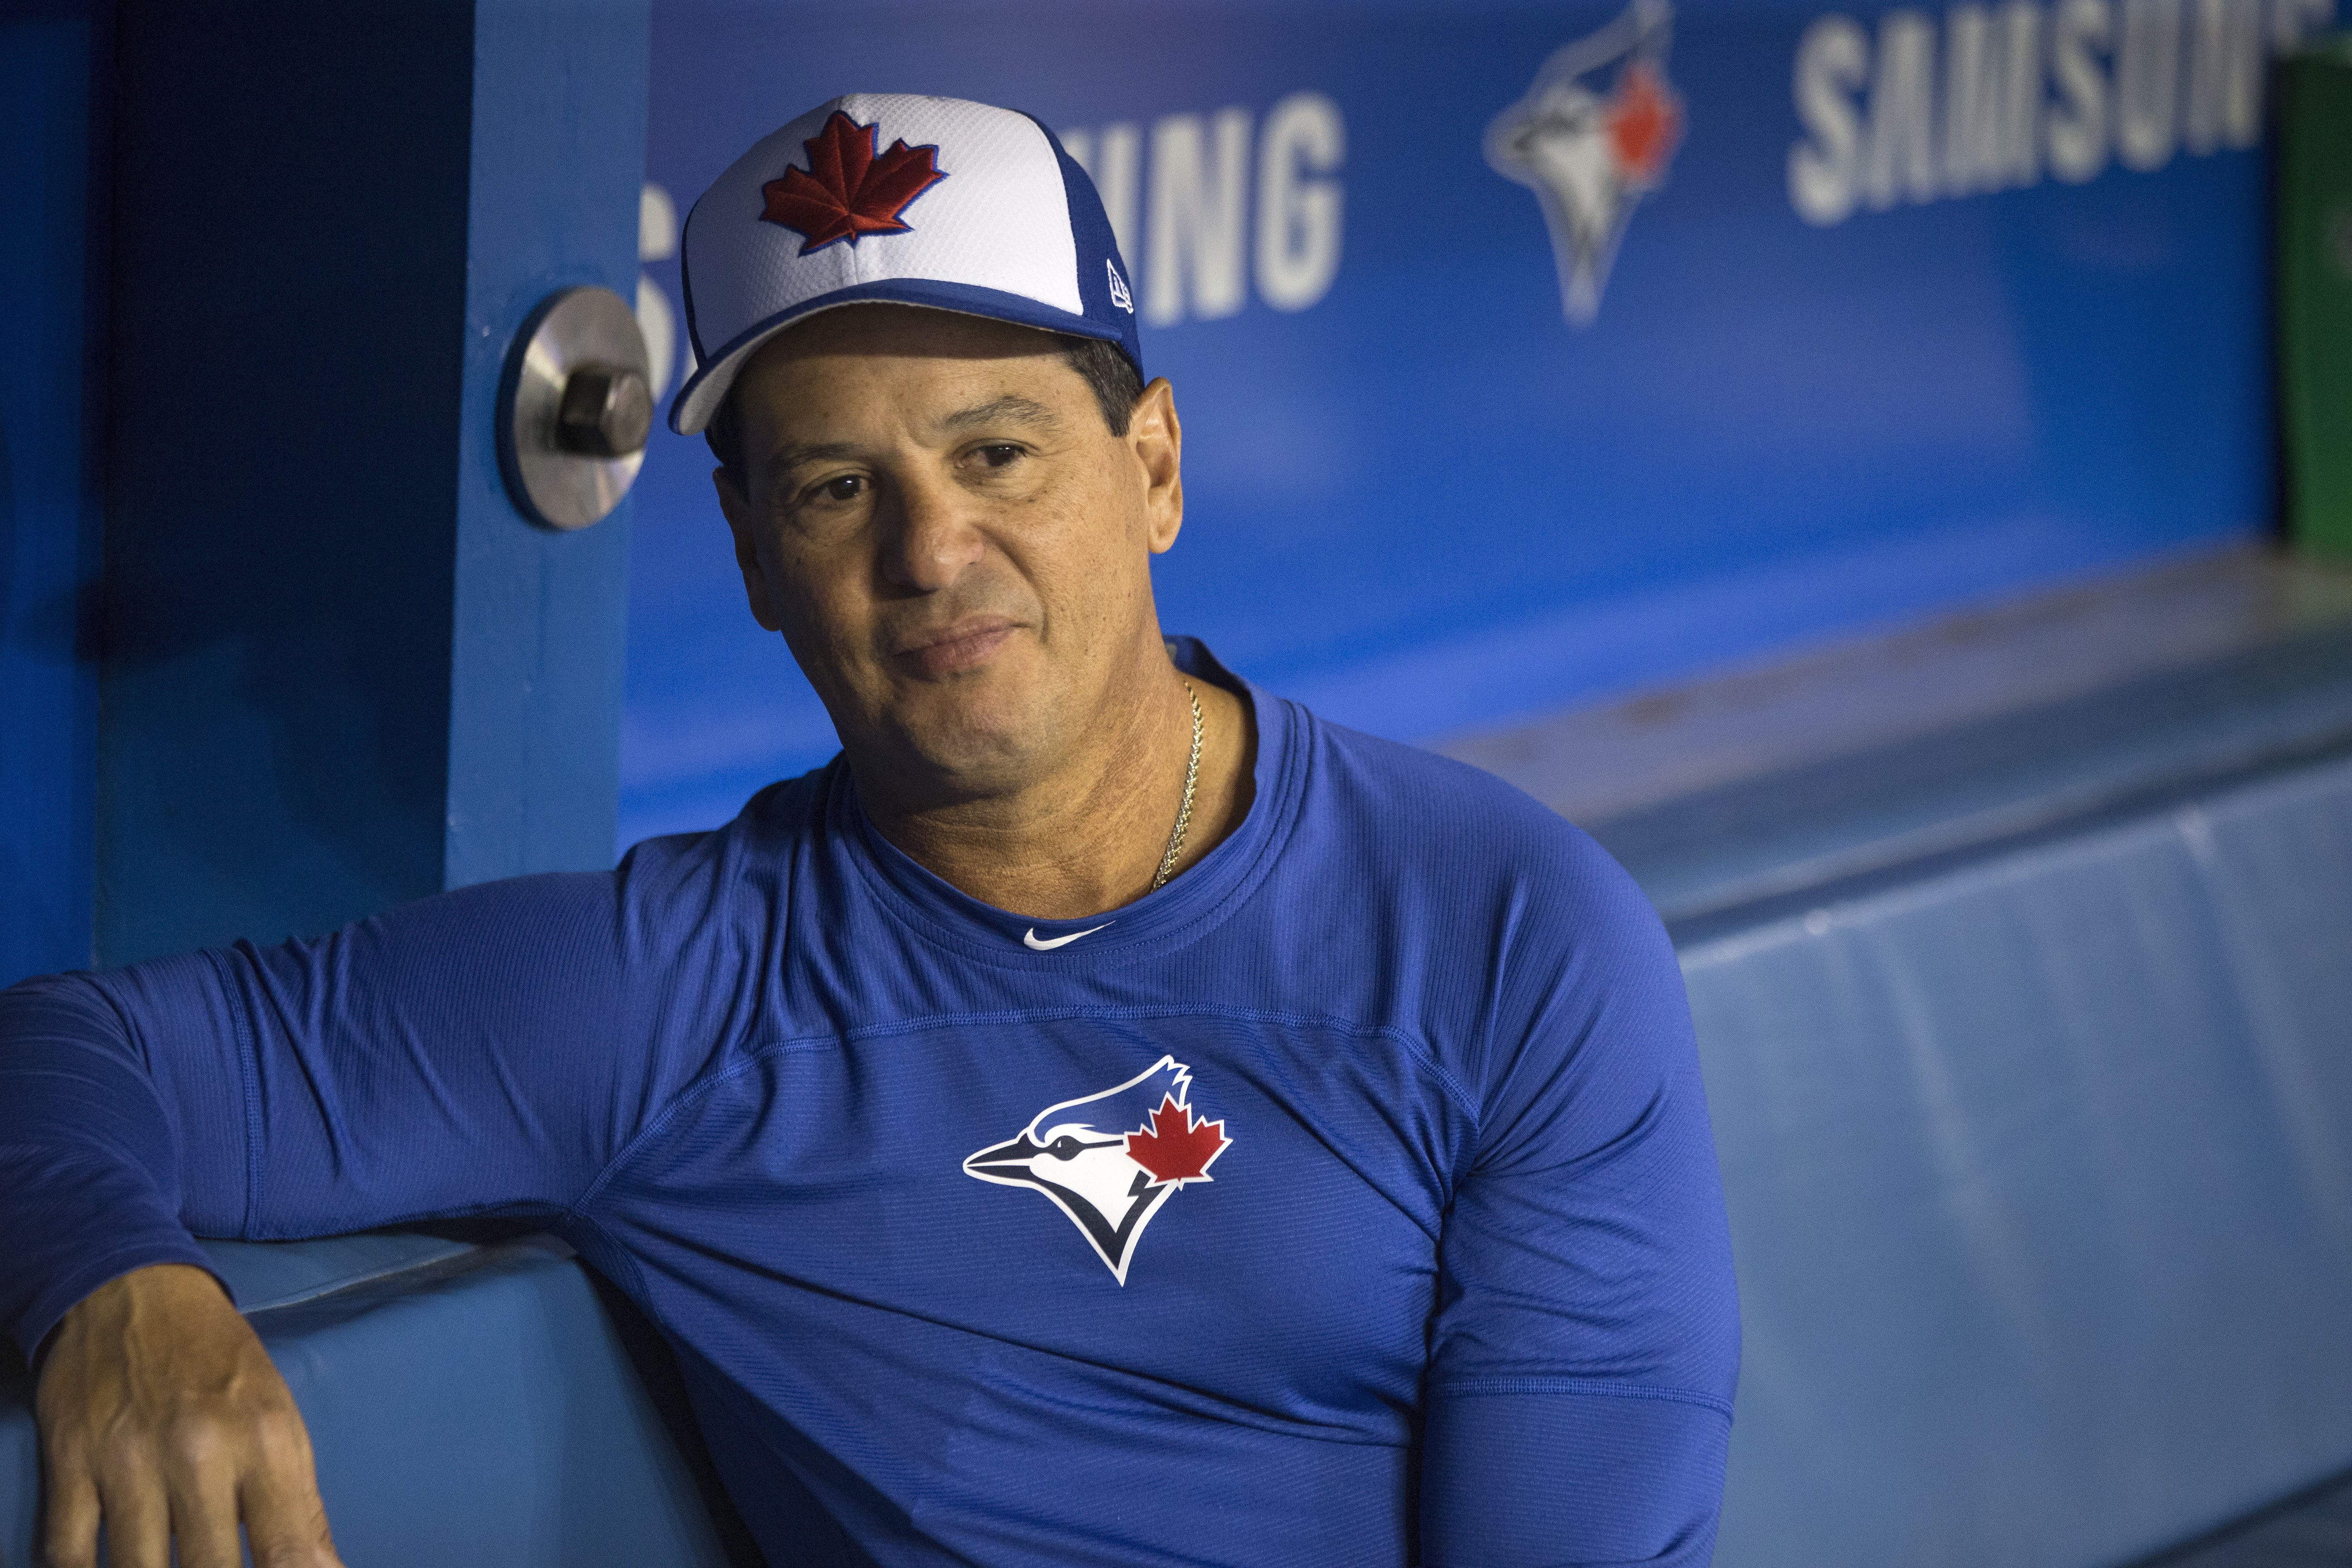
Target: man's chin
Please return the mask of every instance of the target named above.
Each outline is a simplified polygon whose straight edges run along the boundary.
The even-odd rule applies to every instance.
[[[959,679],[912,683],[888,721],[908,752],[943,784],[957,795],[988,795],[1021,786],[1050,763],[1053,752],[1050,705],[1034,672],[1003,668],[1007,661],[995,661]]]

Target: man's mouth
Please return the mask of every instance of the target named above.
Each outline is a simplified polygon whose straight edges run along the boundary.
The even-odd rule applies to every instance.
[[[936,630],[921,634],[896,653],[893,660],[908,666],[923,679],[940,679],[973,669],[987,662],[1017,628],[1017,624],[1002,616],[978,615],[966,616]]]

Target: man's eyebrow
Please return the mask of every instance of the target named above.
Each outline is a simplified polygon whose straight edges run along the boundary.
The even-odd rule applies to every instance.
[[[950,414],[939,421],[938,428],[949,433],[979,426],[1004,423],[1028,426],[1050,430],[1059,428],[1060,420],[1047,406],[1022,395],[1009,395]]]
[[[783,473],[807,464],[855,457],[860,449],[851,442],[787,445],[771,454],[768,460],[769,470],[773,473]]]
[[[944,433],[953,433],[985,426],[1004,424],[1024,425],[1050,431],[1060,429],[1060,420],[1048,406],[1019,395],[1008,395],[941,416],[936,427]],[[768,458],[768,472],[781,476],[810,464],[856,458],[864,449],[854,442],[792,444],[776,449]]]

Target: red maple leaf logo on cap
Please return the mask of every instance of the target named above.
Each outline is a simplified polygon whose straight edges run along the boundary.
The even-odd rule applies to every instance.
[[[908,232],[899,215],[918,196],[947,175],[936,166],[937,145],[909,147],[901,138],[877,155],[878,124],[860,125],[836,109],[815,137],[804,142],[809,170],[789,165],[781,178],[762,185],[766,205],[761,218],[804,235],[801,256],[845,239],[855,245],[863,235]]]
[[[1679,101],[1649,62],[1638,59],[1626,65],[1605,113],[1604,122],[1613,153],[1628,184],[1644,189],[1657,183],[1681,136],[1682,112]]]
[[[1171,1095],[1164,1095],[1161,1106],[1150,1114],[1150,1127],[1126,1134],[1126,1153],[1151,1175],[1151,1186],[1210,1180],[1206,1169],[1232,1142],[1223,1132],[1224,1121],[1194,1119],[1189,1107],[1180,1105]]]

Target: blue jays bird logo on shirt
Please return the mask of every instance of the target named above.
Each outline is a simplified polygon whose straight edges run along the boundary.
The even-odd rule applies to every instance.
[[[1146,1226],[1171,1195],[1190,1183],[1209,1183],[1208,1168],[1231,1144],[1223,1121],[1200,1119],[1190,1105],[1190,1068],[1165,1055],[1150,1068],[1113,1089],[1047,1106],[1013,1139],[977,1151],[963,1161],[965,1173],[995,1184],[1028,1188],[1045,1196],[1073,1222],[1120,1285]]]

